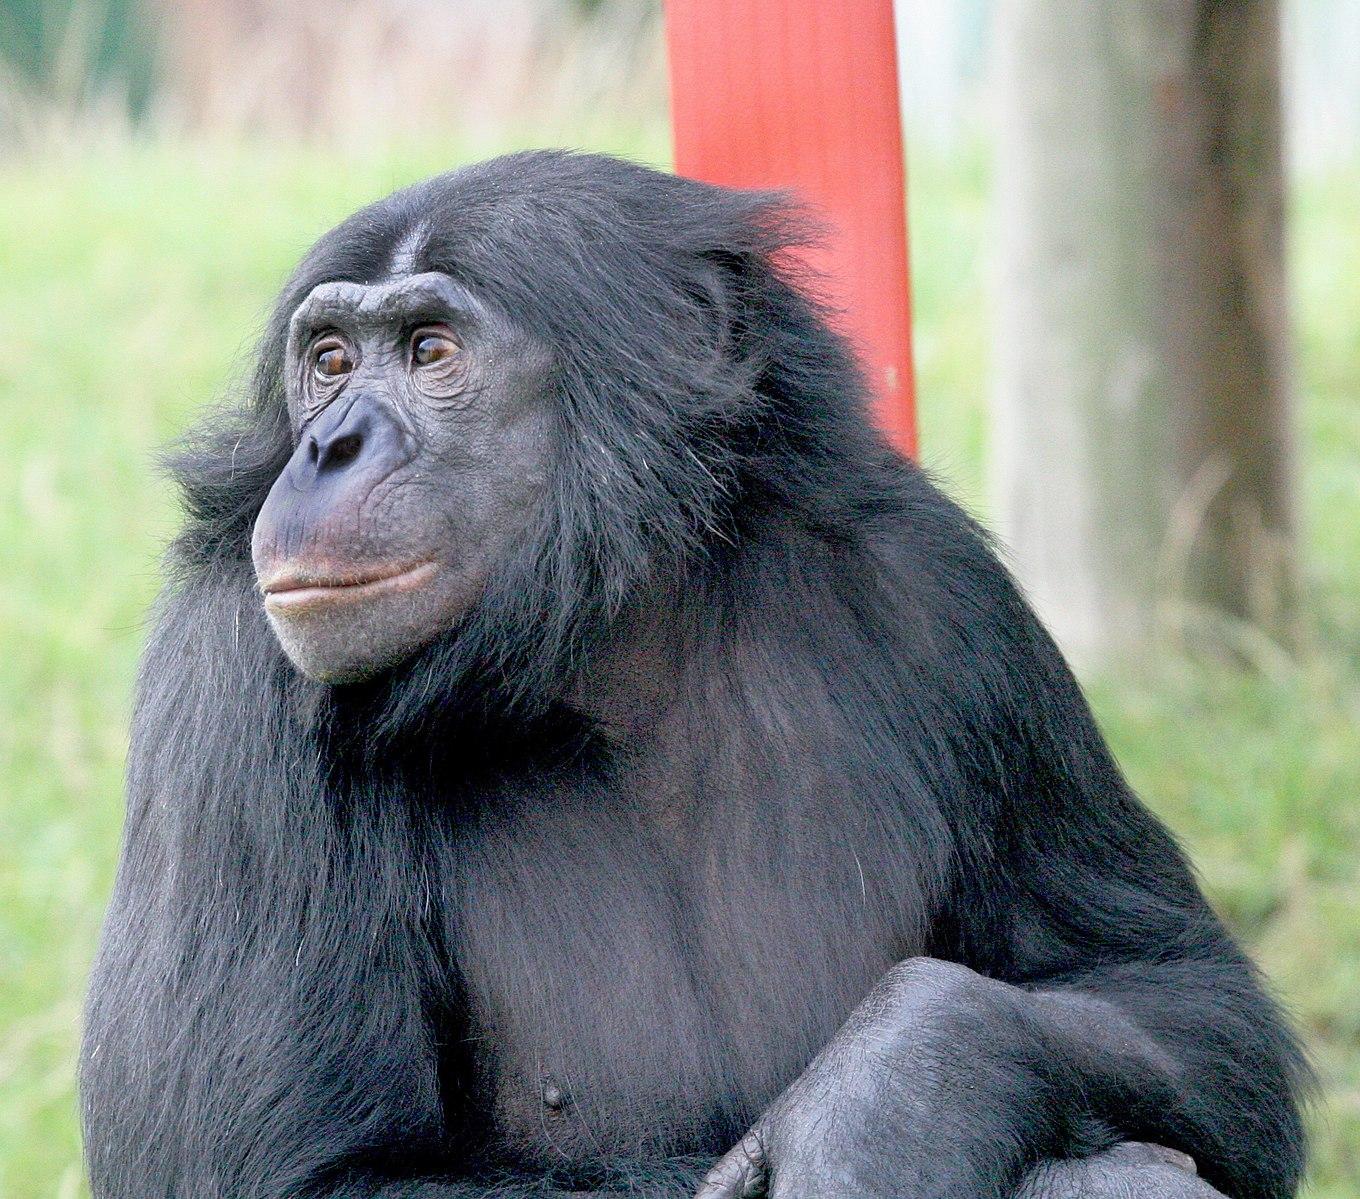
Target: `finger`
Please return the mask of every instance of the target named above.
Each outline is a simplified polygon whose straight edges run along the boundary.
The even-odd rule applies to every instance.
[[[760,1199],[767,1194],[767,1162],[763,1143],[758,1131],[752,1130],[735,1146],[724,1155],[706,1176],[696,1195],[696,1199]]]

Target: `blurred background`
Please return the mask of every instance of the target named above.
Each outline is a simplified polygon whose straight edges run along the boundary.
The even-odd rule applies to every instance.
[[[1353,0],[952,0],[898,0],[922,458],[948,489],[1003,536],[1016,571],[1078,665],[1101,722],[1131,780],[1192,853],[1212,900],[1256,956],[1303,1029],[1321,1080],[1310,1197],[1340,1199],[1360,1194],[1360,5]],[[271,297],[309,241],[355,207],[419,176],[515,147],[564,143],[669,164],[665,55],[657,4],[601,0],[0,0],[0,881],[0,1197],[83,1195],[72,1081],[81,992],[116,857],[130,690],[161,549],[175,524],[174,498],[154,467],[154,452],[242,375]]]

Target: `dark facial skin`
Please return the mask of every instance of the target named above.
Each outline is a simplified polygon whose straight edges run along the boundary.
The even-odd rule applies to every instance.
[[[390,668],[456,625],[479,598],[490,573],[527,523],[547,479],[551,426],[547,400],[551,363],[548,351],[441,273],[424,273],[369,285],[347,282],[322,283],[300,304],[291,321],[284,369],[297,448],[261,509],[251,540],[254,565],[270,622],[292,663],[309,678],[328,683],[358,682]]]

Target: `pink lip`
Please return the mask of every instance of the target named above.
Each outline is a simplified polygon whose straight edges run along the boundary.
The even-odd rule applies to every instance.
[[[427,561],[399,568],[379,567],[369,571],[355,571],[343,576],[336,576],[295,566],[285,566],[260,582],[267,609],[276,612],[297,613],[363,601],[417,589],[426,583],[437,569],[435,563]]]

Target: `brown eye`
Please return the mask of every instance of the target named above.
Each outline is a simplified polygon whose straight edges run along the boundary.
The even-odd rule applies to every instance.
[[[454,357],[459,351],[459,347],[450,336],[439,330],[419,330],[413,337],[411,356],[413,364],[418,367],[425,367]]]
[[[352,373],[354,365],[348,349],[341,343],[331,340],[317,344],[313,352],[314,371],[319,378],[332,379]]]

